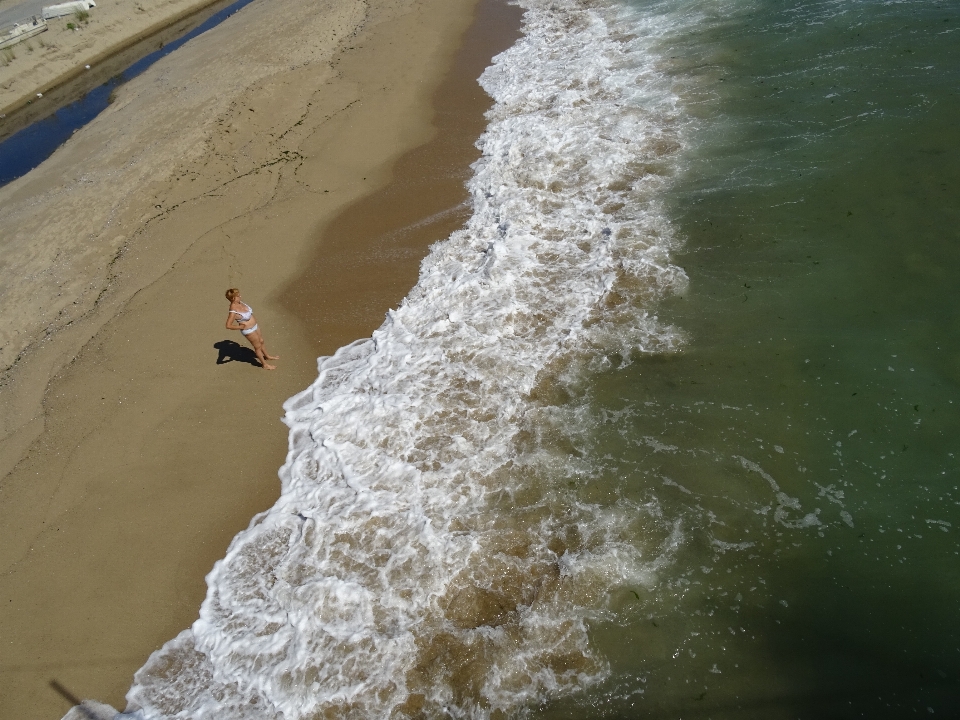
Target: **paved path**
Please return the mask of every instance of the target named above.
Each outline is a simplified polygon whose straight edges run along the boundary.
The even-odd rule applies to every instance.
[[[67,0],[28,0],[24,2],[0,10],[0,26],[4,25],[28,18],[34,15],[40,15],[42,7]]]

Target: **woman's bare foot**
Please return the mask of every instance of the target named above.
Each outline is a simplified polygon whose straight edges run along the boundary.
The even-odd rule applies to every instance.
[[[281,356],[277,356],[265,355],[266,359],[271,360],[279,360]]]
[[[262,363],[262,367],[267,370],[274,370],[277,368],[274,366],[266,363]]]

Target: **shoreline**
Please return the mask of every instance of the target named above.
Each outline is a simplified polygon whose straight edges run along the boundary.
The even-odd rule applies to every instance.
[[[475,143],[486,126],[485,113],[494,103],[476,81],[489,64],[490,56],[507,49],[519,36],[521,10],[500,0],[478,0],[478,17],[465,34],[455,62],[431,99],[435,110],[433,137],[400,156],[391,169],[391,182],[359,199],[326,225],[294,278],[286,284],[279,297],[280,303],[298,317],[322,345],[324,354],[332,355],[335,350],[357,339],[356,328],[362,328],[361,338],[368,336],[382,324],[385,309],[397,307],[419,278],[420,264],[433,243],[443,240],[465,223],[471,212],[466,184],[480,155]]]
[[[38,169],[0,190],[0,220],[19,230],[8,246],[16,251],[0,274],[18,269],[21,317],[32,318],[30,302],[57,302],[0,382],[0,397],[10,409],[0,442],[0,552],[4,581],[0,601],[0,632],[7,640],[0,663],[11,718],[51,717],[69,708],[49,684],[53,679],[74,694],[120,705],[134,673],[154,650],[193,622],[206,589],[202,578],[252,516],[275,501],[288,432],[277,420],[282,402],[315,379],[315,359],[338,348],[335,333],[316,340],[303,308],[289,307],[281,295],[311,258],[323,257],[324,228],[365,197],[389,187],[398,158],[436,136],[432,100],[474,15],[476,0],[411,2],[376,9],[350,0],[311,5],[285,0],[281,8],[252,5],[162,61],[121,89],[117,101]],[[245,360],[240,337],[222,330],[227,286],[240,286],[254,307],[271,349],[282,356],[277,373],[256,372]],[[297,30],[274,43],[285,52],[284,63],[266,67],[277,48],[247,43],[245,29],[262,22]],[[367,324],[346,319],[356,339],[370,333]],[[35,217],[37,206],[52,211],[53,220]]]

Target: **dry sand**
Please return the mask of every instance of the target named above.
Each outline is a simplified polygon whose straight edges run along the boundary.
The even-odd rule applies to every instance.
[[[97,0],[96,7],[90,10],[88,19],[83,23],[70,15],[49,21],[47,31],[11,47],[9,53],[0,54],[0,114],[8,114],[29,101],[44,104],[36,99],[36,92],[45,93],[75,75],[86,73],[85,65],[95,66],[125,47],[219,0]],[[0,0],[0,10],[13,9],[20,0]],[[75,29],[67,28],[70,23]]]
[[[457,147],[433,132],[431,98],[452,62],[477,0],[397,0],[370,5],[362,0],[274,0],[254,3],[122,88],[115,103],[38,169],[0,191],[0,300],[5,312],[0,337],[0,404],[4,409],[0,438],[0,718],[59,718],[70,705],[49,684],[55,680],[74,694],[123,706],[122,696],[149,653],[192,623],[205,592],[203,576],[253,514],[271,505],[278,491],[277,471],[287,448],[280,404],[315,378],[315,358],[373,330],[413,283],[427,243],[440,239],[463,217],[463,180],[484,101],[464,64],[445,101],[474,112],[473,126],[453,112],[447,127],[464,126]],[[283,356],[275,373],[255,368],[239,334],[224,330],[227,286],[239,286],[256,311],[271,351]],[[439,217],[418,231],[404,230],[411,218]],[[447,184],[423,181],[445,167]],[[393,217],[390,232],[369,218]],[[391,185],[395,167],[409,174]]]

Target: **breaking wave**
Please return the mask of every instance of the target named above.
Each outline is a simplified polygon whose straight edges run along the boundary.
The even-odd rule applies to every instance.
[[[242,531],[208,577],[209,591],[197,622],[149,658],[128,695],[130,709],[144,718],[277,718],[445,716],[479,718],[516,713],[537,702],[581,689],[606,677],[608,664],[590,645],[588,622],[609,612],[609,594],[624,586],[652,586],[684,535],[652,505],[587,503],[572,489],[594,472],[589,461],[573,450],[568,438],[575,421],[564,401],[579,378],[640,353],[674,353],[683,336],[658,322],[652,310],[658,300],[683,288],[686,275],[670,263],[672,231],[658,202],[684,139],[676,102],[649,49],[657,28],[632,25],[612,3],[571,0],[524,0],[524,37],[486,70],[480,82],[495,100],[471,182],[473,214],[465,227],[431,249],[414,290],[373,335],[318,361],[318,380],[284,405],[290,433],[280,500]]]

